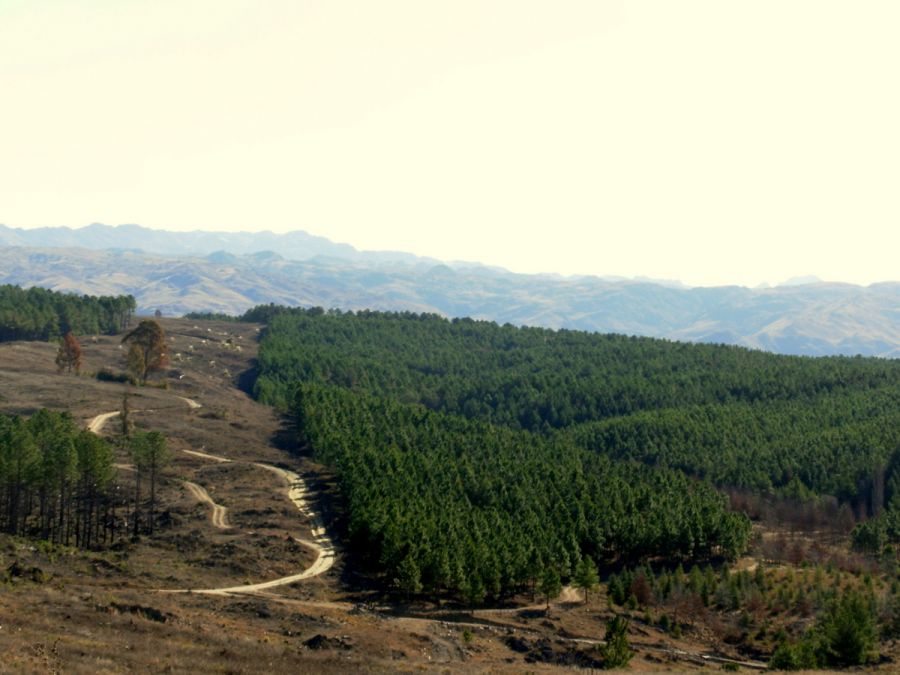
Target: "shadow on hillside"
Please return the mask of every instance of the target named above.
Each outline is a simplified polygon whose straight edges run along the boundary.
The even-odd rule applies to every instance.
[[[295,456],[305,456],[308,454],[304,448],[299,448],[297,440],[296,422],[293,416],[284,414],[280,416],[280,425],[277,431],[269,438],[272,445],[282,451]]]
[[[367,559],[366,555],[348,544],[349,525],[346,507],[338,485],[337,477],[333,471],[315,461],[310,446],[298,444],[296,418],[284,413],[280,418],[280,427],[270,438],[271,445],[293,457],[305,459],[299,470],[307,486],[314,510],[318,512],[339,553],[336,569],[347,601],[363,606],[370,605],[396,604],[398,597],[381,578],[356,571],[371,567],[372,561]],[[298,470],[296,464],[284,462],[283,467]]]
[[[250,368],[240,373],[237,380],[237,384],[240,390],[252,397],[254,392],[254,387],[259,375],[259,368],[257,359],[250,360],[251,366]]]

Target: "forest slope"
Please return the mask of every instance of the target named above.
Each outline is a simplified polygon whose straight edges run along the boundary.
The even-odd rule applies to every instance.
[[[425,315],[261,308],[272,313],[261,347],[256,391],[261,400],[295,411],[302,436],[321,460],[337,469],[351,513],[351,535],[373,568],[413,588],[447,589],[473,597],[500,596],[553,568],[568,576],[583,556],[606,559],[734,557],[746,544],[747,531],[704,482],[685,482],[686,477],[757,490],[830,495],[877,513],[891,500],[897,483],[900,362],[879,359],[786,357],[738,348],[508,326]],[[481,543],[488,537],[495,544],[487,556]]]

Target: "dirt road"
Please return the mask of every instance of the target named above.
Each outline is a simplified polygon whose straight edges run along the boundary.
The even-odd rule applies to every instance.
[[[316,551],[317,557],[311,566],[304,570],[295,574],[260,583],[209,589],[182,589],[170,590],[165,592],[188,592],[215,595],[252,594],[317,576],[329,570],[334,565],[335,553],[333,543],[327,535],[319,517],[311,509],[306,499],[307,488],[301,477],[294,472],[267,464],[255,463],[253,465],[276,474],[288,484],[287,496],[299,511],[311,521],[313,540],[297,537],[293,537],[296,541]],[[232,462],[229,459],[196,451],[184,451],[190,454],[218,462]]]
[[[212,525],[219,529],[230,529],[231,527],[227,521],[227,508],[216,503],[211,497],[205,488],[195,483],[188,481],[184,481],[184,484],[196,499],[200,501],[208,504],[212,507],[211,518]]]
[[[103,413],[91,419],[87,426],[88,430],[96,434],[100,433],[108,420],[119,415],[119,411],[113,411],[111,412]]]
[[[191,409],[197,409],[202,407],[202,405],[192,399],[186,397],[180,396],[176,397],[180,399],[186,403]]]
[[[275,474],[287,484],[287,496],[304,517],[310,520],[312,540],[299,537],[293,537],[297,542],[314,550],[317,554],[317,558],[310,567],[298,573],[264,582],[222,588],[202,589],[177,589],[162,591],[173,593],[190,592],[217,595],[242,594],[251,594],[277,587],[287,585],[325,573],[333,566],[335,559],[335,551],[333,543],[327,534],[320,518],[311,508],[306,498],[308,490],[302,478],[295,472],[264,463],[253,463],[252,465]],[[203,487],[188,481],[184,481],[185,486],[200,501],[211,505],[213,510],[211,516],[212,524],[219,529],[227,529],[231,527],[227,522],[227,509],[214,501]],[[98,434],[107,421],[113,417],[119,415],[118,410],[98,415],[88,423],[88,430]],[[231,459],[196,450],[183,450],[184,454],[219,463],[232,463]],[[196,401],[179,396],[192,410],[201,407]]]
[[[220,457],[206,453],[201,451],[191,450],[186,450],[186,449],[182,451],[187,454],[208,460],[223,463],[229,463],[233,461],[226,458]]]

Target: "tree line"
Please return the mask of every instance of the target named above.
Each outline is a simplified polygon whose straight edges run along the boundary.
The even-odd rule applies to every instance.
[[[62,336],[70,332],[76,334],[116,334],[126,328],[136,308],[136,299],[132,296],[98,296],[79,295],[57,292],[37,287],[26,289],[13,285],[0,285],[0,341],[23,340],[46,340]]]

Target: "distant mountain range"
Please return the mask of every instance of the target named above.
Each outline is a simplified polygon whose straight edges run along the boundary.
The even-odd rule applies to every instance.
[[[802,278],[780,287],[751,289],[743,287],[687,288],[675,282],[547,275],[524,275],[476,264],[445,263],[400,252],[365,252],[302,232],[280,235],[269,233],[162,232],[136,226],[111,227],[95,225],[77,230],[54,228],[19,230],[0,226],[0,282],[94,294],[133,293],[141,312],[160,310],[170,316],[192,311],[239,313],[256,304],[269,303],[361,309],[404,310],[488,319],[498,322],[650,336],[681,340],[738,344],[782,353],[814,355],[856,354],[900,357],[900,282],[891,282],[862,287]]]
[[[97,223],[82,228],[52,227],[20,229],[0,225],[0,246],[15,246],[41,248],[82,248],[94,250],[129,250],[162,255],[205,256],[215,252],[243,255],[267,251],[278,251],[285,259],[304,260],[322,256],[359,261],[381,262],[390,261],[415,262],[422,261],[437,263],[434,259],[421,258],[409,253],[388,251],[382,252],[359,251],[348,244],[335,243],[327,239],[300,231],[278,234],[268,231],[258,232],[216,232],[204,231],[176,232],[152,229],[132,224],[110,226]]]

